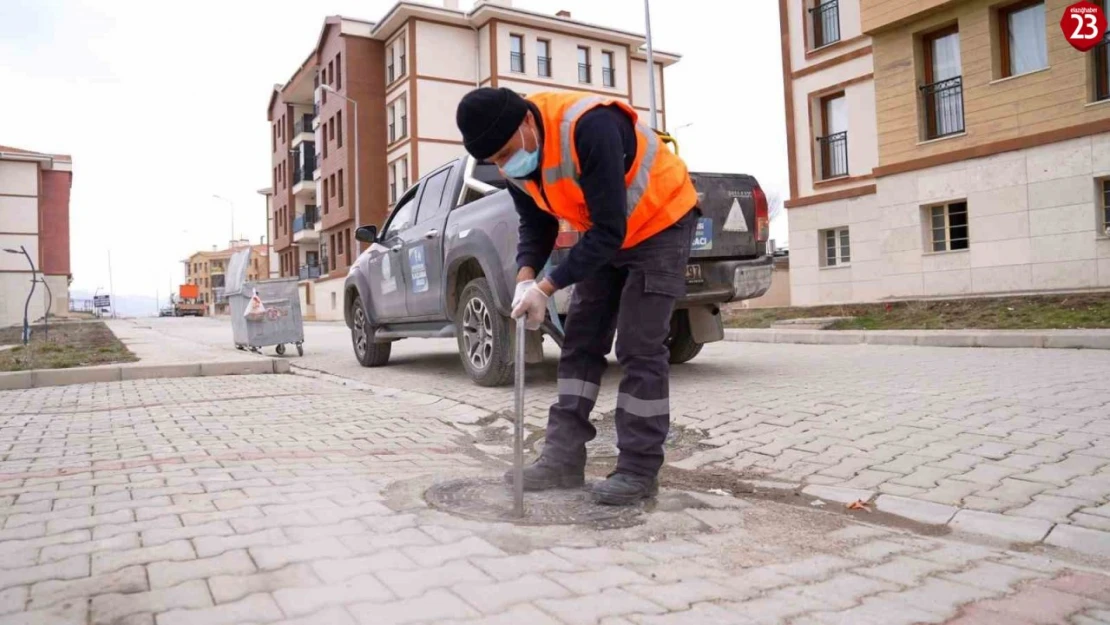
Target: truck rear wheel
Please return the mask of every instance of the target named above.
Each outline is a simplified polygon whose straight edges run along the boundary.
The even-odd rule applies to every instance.
[[[672,316],[671,325],[671,332],[667,339],[666,343],[670,353],[669,360],[670,364],[680,364],[690,361],[700,353],[704,344],[695,342],[693,338],[687,310],[676,310]]]
[[[379,367],[387,364],[391,353],[391,343],[375,343],[373,339],[374,331],[366,314],[360,297],[356,296],[351,306],[352,320],[352,343],[357,360],[363,367]]]
[[[458,350],[464,367],[469,377],[480,386],[490,387],[503,386],[512,381],[514,372],[511,351],[510,321],[498,313],[488,282],[485,278],[476,278],[466,285],[461,295],[456,315]]]

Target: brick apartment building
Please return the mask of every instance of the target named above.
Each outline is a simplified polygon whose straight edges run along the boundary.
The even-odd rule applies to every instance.
[[[360,245],[352,237],[357,225],[382,225],[396,199],[420,176],[465,153],[455,123],[455,105],[467,91],[478,86],[506,86],[524,94],[536,90],[575,90],[603,94],[627,101],[646,115],[649,104],[648,70],[642,35],[576,21],[566,11],[550,16],[512,7],[510,0],[479,0],[469,12],[460,11],[456,0],[446,0],[441,7],[400,1],[377,23],[337,16],[326,19],[314,49],[284,85],[276,85],[269,100],[268,119],[271,123],[272,193],[267,199],[267,220],[273,224],[272,240],[280,275],[301,277],[302,310],[308,318],[342,319],[342,283]],[[679,60],[678,55],[654,51],[659,129],[666,129],[663,69]],[[357,103],[358,137],[355,141],[355,105],[323,89],[324,85]],[[355,185],[355,146],[358,150],[360,188]]]
[[[780,0],[791,197],[789,211],[792,304],[805,305],[890,299],[1103,289],[1110,287],[1110,45],[1105,41],[1087,54],[1071,48],[1058,26],[1069,0],[1019,1],[975,0]]]
[[[199,302],[208,306],[206,314],[211,315],[229,314],[229,305],[224,295],[228,266],[232,256],[246,247],[251,247],[251,253],[248,260],[247,281],[254,281],[268,278],[270,258],[268,244],[252,245],[246,240],[231,242],[229,248],[220,250],[213,247],[213,251],[198,251],[185,260],[185,283],[198,285]]]
[[[69,307],[69,285],[71,281],[69,215],[70,194],[72,182],[72,158],[67,155],[46,154],[18,148],[0,146],[0,327],[21,324],[28,293],[32,287],[31,270],[24,255],[6,253],[1,250],[25,247],[49,289],[38,283],[29,306],[29,316],[32,321],[43,318],[49,305],[51,315],[66,315]]]

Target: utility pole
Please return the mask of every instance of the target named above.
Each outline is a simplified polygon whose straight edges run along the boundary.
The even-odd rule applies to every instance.
[[[653,52],[649,0],[644,0],[645,21],[648,73],[649,86],[650,118],[652,128],[658,130],[656,99],[655,72],[655,67],[653,57]]]

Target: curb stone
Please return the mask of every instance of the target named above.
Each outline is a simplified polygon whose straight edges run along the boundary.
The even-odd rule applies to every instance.
[[[112,365],[63,369],[46,369],[0,373],[0,390],[19,390],[70,385],[164,378],[178,378],[223,375],[285,374],[292,372],[289,361],[273,358],[261,358],[245,361],[147,365],[137,364]]]
[[[833,345],[851,345],[856,344],[902,346],[1006,348],[1087,349],[1110,350],[1110,330],[1091,330],[1075,331],[1069,330],[1035,331],[1013,330],[886,330],[882,331],[848,330],[762,329],[733,329],[725,329],[725,341],[734,342]]]

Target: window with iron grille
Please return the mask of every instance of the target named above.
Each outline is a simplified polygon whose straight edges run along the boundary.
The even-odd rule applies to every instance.
[[[590,48],[580,46],[577,50],[578,62],[578,79],[580,83],[591,83]]]
[[[925,139],[934,139],[965,132],[961,68],[961,59],[958,27],[953,25],[922,37],[925,85],[921,86],[924,132]]]
[[[926,208],[927,222],[930,232],[931,248],[933,252],[940,252],[964,250],[969,248],[969,232],[968,209],[966,201],[957,201]]]
[[[395,54],[393,49],[391,46],[387,51],[387,84],[392,82],[396,79],[395,70]]]
[[[822,180],[848,176],[848,158],[847,107],[844,91],[822,97],[820,101],[821,119],[821,131],[825,133],[817,139],[819,147],[820,165],[820,175]]]
[[[615,87],[615,82],[614,57],[614,53],[609,51],[602,51],[602,63],[603,85],[607,87]]]
[[[809,9],[813,34],[814,48],[818,48],[840,41],[839,7],[838,0],[815,0],[815,5]]]
[[[510,71],[517,73],[525,73],[525,62],[523,50],[523,36],[514,34],[510,34]]]
[[[537,42],[537,74],[542,77],[551,77],[550,41],[539,39]]]

